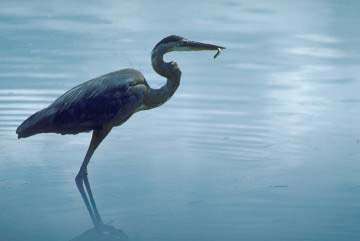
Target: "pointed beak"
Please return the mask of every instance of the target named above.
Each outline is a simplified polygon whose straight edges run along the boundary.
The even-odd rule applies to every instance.
[[[194,41],[186,40],[184,40],[181,45],[183,47],[188,48],[189,51],[194,51],[211,50],[216,50],[221,49],[221,50],[225,49],[225,47],[211,44],[198,42]]]
[[[184,39],[179,47],[180,47],[182,51],[207,51],[205,50],[212,51],[217,51],[217,52],[214,57],[215,58],[219,55],[221,51],[225,49],[225,47],[212,44],[204,43],[193,41],[188,40]]]

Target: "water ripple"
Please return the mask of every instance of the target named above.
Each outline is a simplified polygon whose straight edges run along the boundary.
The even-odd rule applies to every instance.
[[[0,89],[0,95],[36,95],[34,96],[43,95],[49,95],[53,96],[55,95],[59,95],[65,92],[64,90],[56,89]]]

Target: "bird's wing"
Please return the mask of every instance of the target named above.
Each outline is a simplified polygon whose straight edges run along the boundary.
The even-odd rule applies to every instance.
[[[70,90],[60,97],[51,105],[48,108],[51,114],[50,118],[53,132],[64,134],[73,134],[85,131],[88,131],[100,128],[105,124],[109,123],[116,125],[126,120],[142,105],[145,86],[145,80],[141,73],[135,70],[129,69],[113,72],[108,74],[88,81]]]

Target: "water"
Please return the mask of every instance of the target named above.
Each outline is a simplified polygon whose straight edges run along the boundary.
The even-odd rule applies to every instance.
[[[132,240],[259,240],[356,241],[360,239],[360,176],[360,118],[359,77],[360,69],[358,1],[318,1],[209,1],[200,3],[195,1],[110,1],[103,3],[92,1],[72,1],[31,2],[5,1],[0,2],[0,167],[0,241],[80,240],[91,227],[91,221],[74,183],[74,179],[86,150],[91,135],[63,136],[50,134],[17,140],[14,131],[18,124],[32,113],[46,106],[66,90],[84,81],[111,71],[128,67],[139,69],[154,88],[165,82],[150,67],[150,52],[155,43],[169,34],[177,34],[192,39],[226,46],[227,50],[214,61],[211,53],[177,53],[169,55],[167,59],[176,59],[183,73],[181,86],[173,98],[161,108],[137,114],[121,127],[114,129],[96,152],[89,167],[90,178],[98,207],[105,222],[122,231]],[[86,240],[96,240],[96,235],[90,232]]]

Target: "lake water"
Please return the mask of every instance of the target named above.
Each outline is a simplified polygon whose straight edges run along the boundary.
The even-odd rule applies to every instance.
[[[0,4],[0,204],[0,241],[85,240],[97,240],[88,230],[93,226],[73,180],[91,139],[89,133],[72,136],[45,134],[17,141],[15,129],[30,114],[48,105],[66,90],[88,79],[119,69],[129,67],[139,69],[154,88],[162,85],[165,81],[153,71],[150,62],[150,51],[160,39],[172,33],[194,40],[227,46],[225,52],[214,61],[212,52],[168,54],[167,59],[177,61],[183,73],[181,86],[171,100],[160,108],[136,114],[124,125],[113,130],[96,152],[89,166],[89,176],[96,201],[104,222],[122,231],[132,240],[241,241],[295,241],[360,241],[360,96],[360,44],[359,15],[360,1],[164,1],[109,1],[101,3],[94,1],[14,1],[2,0]]]

